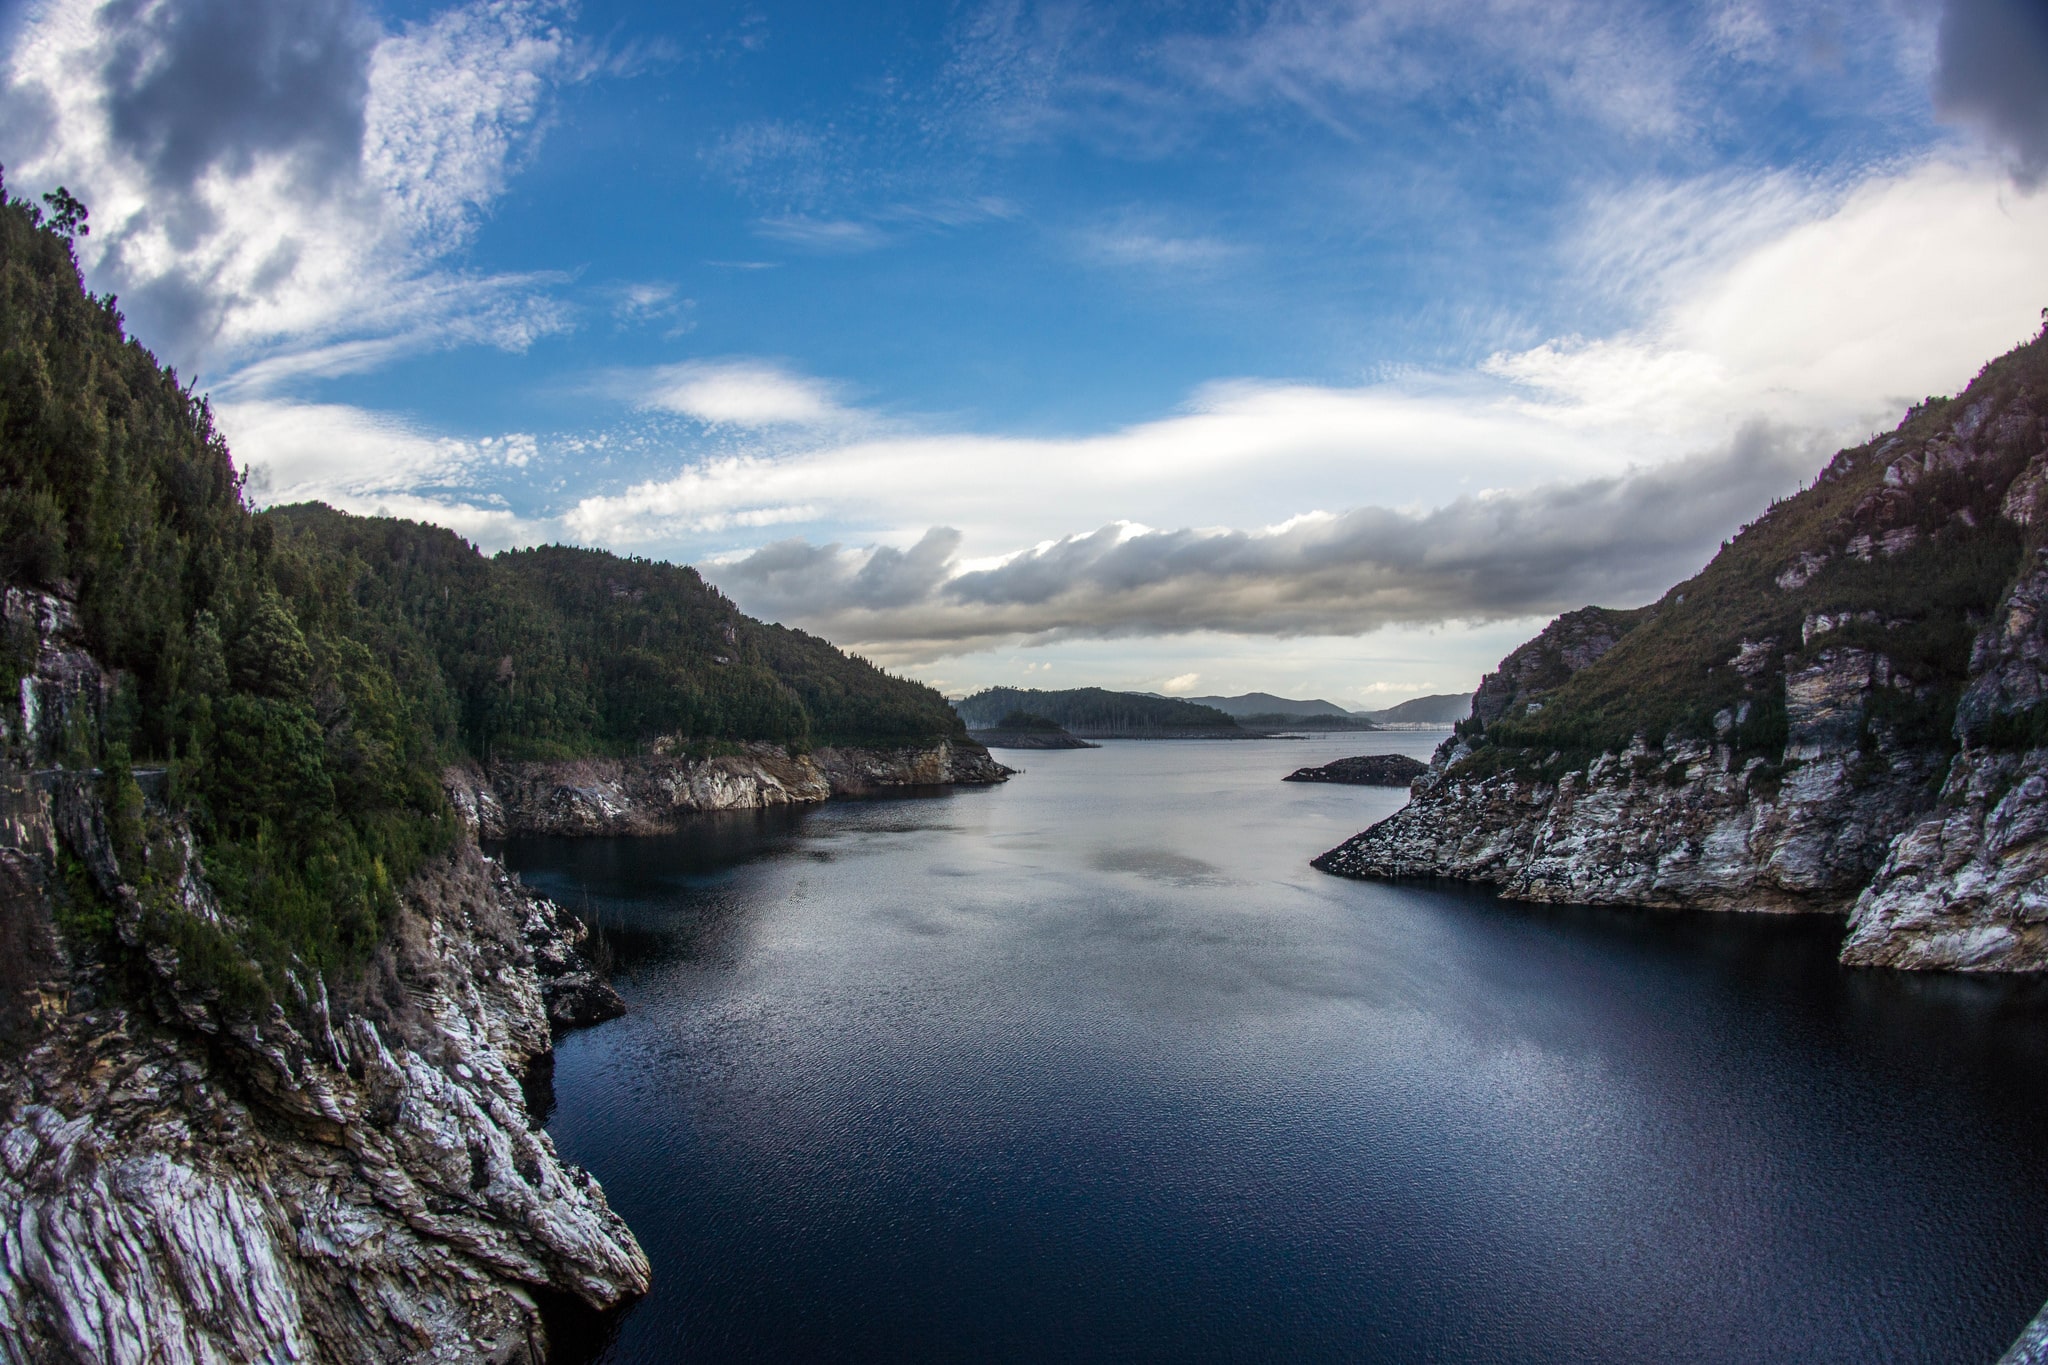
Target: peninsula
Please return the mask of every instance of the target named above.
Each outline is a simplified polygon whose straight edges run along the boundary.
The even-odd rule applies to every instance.
[[[1669,908],[1848,913],[1842,960],[1858,965],[2010,972],[2048,967],[2048,926],[2039,904],[2048,855],[2048,326],[2038,338],[1989,364],[1960,396],[1917,404],[1893,432],[1837,454],[1807,489],[1774,505],[1727,543],[1706,569],[1646,607],[1571,611],[1500,663],[1401,811],[1314,860],[1323,870],[1354,877],[1446,876],[1490,883],[1512,898]]]

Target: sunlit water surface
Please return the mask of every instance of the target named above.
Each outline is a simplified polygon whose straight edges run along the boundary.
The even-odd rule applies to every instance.
[[[1311,871],[1307,859],[1398,807],[1404,792],[1279,783],[1292,767],[1358,752],[1427,753],[1437,735],[1369,735],[1294,742],[1157,742],[1005,756],[1028,771],[1001,788],[702,819],[674,838],[511,842],[504,856],[527,880],[603,925],[632,1013],[560,1043],[549,1127],[563,1153],[596,1173],[653,1258],[654,1293],[622,1316],[562,1325],[577,1358],[680,1360],[1992,1361],[2048,1294],[2048,1000],[2040,985],[1844,971],[1833,962],[1838,922],[1530,907],[1459,889],[1347,882]]]

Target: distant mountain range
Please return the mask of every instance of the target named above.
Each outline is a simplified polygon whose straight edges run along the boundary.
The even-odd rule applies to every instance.
[[[1296,700],[1262,692],[1251,692],[1232,697],[1214,696],[1193,697],[1186,700],[1213,708],[1235,718],[1257,715],[1309,716],[1322,715],[1349,717],[1352,713],[1342,707],[1322,699]]]
[[[1471,709],[1471,694],[1428,696],[1377,711],[1350,711],[1324,699],[1299,700],[1262,692],[1178,699],[1148,692],[1117,692],[1091,688],[1050,691],[994,687],[952,703],[972,732],[999,730],[1006,715],[1020,711],[1043,717],[1075,735],[1096,738],[1135,737],[1243,737],[1288,730],[1366,730],[1394,726],[1447,726],[1465,718]]]
[[[1354,713],[1373,720],[1382,725],[1453,725],[1467,717],[1471,711],[1472,693],[1460,694],[1440,694],[1416,698],[1382,710]]]

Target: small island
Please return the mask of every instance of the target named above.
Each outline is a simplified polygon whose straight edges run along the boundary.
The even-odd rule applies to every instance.
[[[1001,716],[993,726],[969,730],[970,737],[987,748],[1043,750],[1097,748],[1101,746],[1076,737],[1055,721],[1023,709],[1012,709]]]
[[[1331,783],[1353,785],[1406,787],[1419,775],[1427,770],[1427,765],[1407,756],[1395,754],[1379,754],[1339,759],[1322,766],[1301,768],[1285,777],[1284,781]]]

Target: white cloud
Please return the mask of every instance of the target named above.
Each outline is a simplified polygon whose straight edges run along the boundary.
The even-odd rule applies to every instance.
[[[887,234],[871,223],[857,220],[817,218],[799,215],[783,215],[760,219],[755,226],[760,235],[783,244],[823,254],[863,252],[881,247],[889,241]]]
[[[1277,7],[1247,33],[1220,39],[1186,39],[1169,45],[1169,57],[1188,76],[1238,100],[1286,99],[1342,127],[1349,115],[1336,101],[1367,95],[1411,99],[1445,89],[1459,91],[1504,84],[1503,73],[1547,87],[1552,95],[1636,136],[1668,135],[1683,125],[1689,101],[1680,81],[1689,64],[1679,59],[1683,41],[1639,6],[1572,0],[1530,5],[1511,0],[1347,0]]]
[[[708,533],[812,523],[837,543],[779,542],[750,559],[727,554],[710,572],[752,607],[906,659],[1066,633],[1226,630],[1263,635],[1371,628],[1392,621],[1496,619],[1596,601],[1642,600],[1698,565],[1721,535],[1816,468],[1831,450],[1894,422],[1907,401],[1959,388],[1983,362],[2031,334],[2048,287],[2048,197],[2017,194],[1994,167],[1931,162],[1873,176],[1860,185],[1803,187],[1780,178],[1662,188],[1659,201],[1676,212],[1695,201],[1738,228],[1645,240],[1654,213],[1604,202],[1590,216],[1580,259],[1593,277],[1610,251],[1660,305],[1639,328],[1597,340],[1567,339],[1491,358],[1481,374],[1417,375],[1351,388],[1248,381],[1210,385],[1182,413],[1092,436],[1053,439],[956,432],[830,431],[688,459],[675,473],[578,501],[563,526],[583,541],[682,554]],[[799,414],[824,401],[777,370],[771,387],[790,396],[744,409],[763,421],[782,404]]]
[[[751,428],[790,426],[824,426],[849,421],[854,416],[835,402],[830,386],[764,362],[734,360],[711,362],[689,362],[660,367],[623,381],[638,390],[634,397],[640,406],[665,410],[712,424]]]
[[[548,84],[574,75],[553,4],[474,0],[392,33],[381,33],[340,0],[296,6],[183,7],[161,0],[128,8],[87,0],[51,0],[25,15],[1,76],[6,112],[22,134],[8,168],[16,185],[65,182],[92,206],[94,230],[81,251],[95,284],[118,289],[128,314],[181,368],[223,369],[262,355],[281,376],[297,351],[311,355],[302,372],[330,372],[338,354],[365,365],[411,347],[477,342],[516,349],[565,325],[565,314],[540,292],[545,276],[472,276],[440,264],[467,240],[539,128]]]
[[[1201,675],[1197,672],[1188,672],[1170,678],[1159,684],[1159,690],[1170,695],[1183,695],[1193,692],[1200,682]]]
[[[258,399],[216,404],[215,418],[247,476],[248,495],[258,507],[316,500],[356,513],[405,517],[446,526],[491,550],[554,539],[553,528],[457,490],[488,478],[526,469],[537,455],[538,442],[530,434],[514,433],[468,441],[424,435],[400,419],[343,405]],[[441,497],[424,490],[448,489]]]
[[[1696,274],[1692,261],[1704,248],[1680,248],[1670,268],[1681,284],[1663,310],[1641,329],[1598,340],[1567,340],[1492,358],[1486,369],[1542,396],[1544,413],[1578,426],[1640,432],[1644,439],[1699,439],[1754,416],[1848,434],[1860,423],[1882,422],[1904,403],[1958,388],[1979,365],[2031,333],[2048,286],[2048,195],[2017,192],[1992,168],[1932,162],[1874,177],[1846,192],[1819,191],[1802,214],[1784,204],[1785,186],[1768,178],[1748,202],[1768,204],[1768,217],[1785,226]]]
[[[1017,543],[1064,535],[1078,518],[1133,517],[1152,524],[1209,524],[1221,505],[1262,520],[1286,518],[1307,504],[1390,496],[1400,503],[1446,496],[1445,468],[1510,483],[1571,467],[1585,444],[1570,434],[1479,403],[1463,407],[1382,387],[1338,391],[1291,385],[1233,384],[1205,391],[1189,412],[1090,438],[1040,439],[966,434],[868,436],[848,442],[691,460],[675,474],[579,501],[565,519],[591,542],[652,547],[676,546],[683,528],[745,516],[785,522],[811,518],[861,526],[898,527],[950,522],[967,532],[978,553],[1005,553]]]
[[[1019,640],[1220,632],[1269,637],[1372,631],[1389,625],[1490,621],[1556,613],[1592,601],[1626,606],[1650,599],[1706,562],[1717,539],[1817,469],[1824,453],[1779,432],[1754,427],[1723,452],[1608,476],[1465,496],[1434,510],[1406,512],[1375,506],[1303,516],[1266,530],[1151,530],[1120,523],[1035,546],[982,568],[959,562],[960,533],[935,527],[907,551],[885,546],[860,551],[786,540],[703,571],[744,607],[889,657],[931,659]]]

